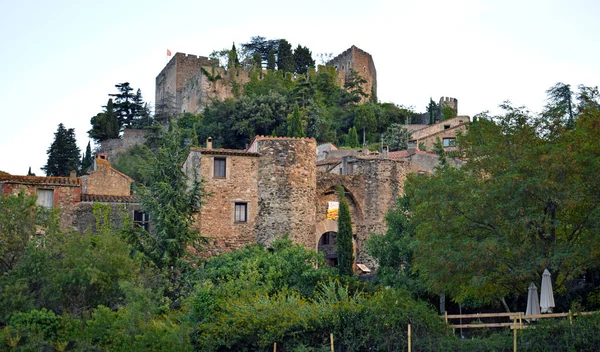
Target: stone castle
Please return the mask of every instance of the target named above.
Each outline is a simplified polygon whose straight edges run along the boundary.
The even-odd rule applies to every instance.
[[[177,52],[156,78],[155,102],[157,112],[168,110],[175,114],[187,112],[197,114],[213,100],[223,100],[235,96],[236,87],[242,86],[250,80],[250,72],[240,69],[226,70],[220,67],[217,59]],[[377,92],[377,82],[375,65],[371,55],[353,45],[326,64],[336,68],[338,83],[343,86],[349,77],[352,70],[356,71],[367,82],[363,84],[363,91],[369,95]]]

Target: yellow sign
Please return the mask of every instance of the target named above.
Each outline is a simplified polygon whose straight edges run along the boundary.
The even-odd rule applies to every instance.
[[[328,202],[327,219],[328,220],[337,220],[338,218],[339,202]]]

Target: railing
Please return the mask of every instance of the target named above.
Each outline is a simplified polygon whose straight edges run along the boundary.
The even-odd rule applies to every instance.
[[[480,323],[454,324],[450,324],[450,327],[457,329],[464,328],[487,328],[510,327],[513,329],[520,329],[525,328],[529,325],[523,324],[523,319],[529,320],[536,319],[558,318],[563,317],[569,317],[571,323],[574,316],[592,314],[593,312],[570,313],[572,312],[564,313],[553,313],[530,315],[526,315],[522,312],[502,313],[487,313],[465,314],[456,314],[448,315],[446,311],[446,315],[440,316],[445,319],[446,323],[449,323],[449,320],[458,319],[471,319],[494,318],[508,318],[509,322]]]

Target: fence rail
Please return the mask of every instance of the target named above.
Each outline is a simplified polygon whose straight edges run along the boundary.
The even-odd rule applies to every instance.
[[[511,322],[500,323],[496,322],[492,323],[472,323],[472,322],[464,324],[449,324],[452,328],[458,329],[462,328],[466,329],[473,328],[488,328],[511,327],[511,329],[522,329],[527,327],[528,325],[523,323],[523,319],[529,320],[534,319],[560,318],[569,317],[570,321],[574,317],[580,315],[587,315],[592,314],[595,312],[567,313],[554,313],[530,315],[526,315],[522,312],[513,312],[509,313],[487,313],[465,314],[456,314],[448,315],[447,313],[440,317],[444,319],[448,324],[449,320],[458,319],[471,319],[494,318],[507,318]]]

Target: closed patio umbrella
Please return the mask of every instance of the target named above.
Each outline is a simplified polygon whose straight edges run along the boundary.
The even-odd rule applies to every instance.
[[[546,268],[542,276],[542,280],[540,298],[540,303],[541,313],[551,313],[555,305],[552,288],[551,275],[549,271]]]
[[[527,306],[525,316],[532,315],[536,315],[540,314],[540,307],[538,295],[538,291],[536,285],[532,282],[529,287],[528,292]],[[531,319],[535,321],[537,319]]]

